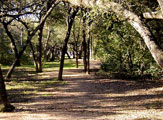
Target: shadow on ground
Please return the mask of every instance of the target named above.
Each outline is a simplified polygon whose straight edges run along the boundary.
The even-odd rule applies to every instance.
[[[130,81],[126,80],[114,79],[101,78],[93,74],[98,70],[96,69],[91,69],[92,73],[89,75],[84,74],[83,69],[72,69],[68,70],[64,70],[64,81],[56,81],[57,71],[45,72],[41,74],[30,75],[34,74],[26,71],[28,76],[18,77],[19,80],[14,82],[8,80],[7,84],[12,88],[8,90],[10,100],[16,107],[15,113],[27,113],[34,114],[32,113],[41,114],[48,114],[48,116],[55,115],[67,117],[67,119],[73,118],[76,119],[85,119],[108,118],[108,116],[111,120],[113,116],[120,116],[124,114],[127,115],[125,111],[130,115],[129,113],[135,111],[159,110],[163,110],[163,90],[162,92],[163,84],[161,83],[143,83],[130,80]],[[141,120],[141,119],[145,120],[146,118],[137,117],[137,119],[133,117],[134,120]],[[24,87],[15,88],[12,86],[22,85]],[[0,117],[0,119],[5,119],[9,117]],[[51,118],[46,120],[52,120]],[[157,117],[156,120],[160,120]]]

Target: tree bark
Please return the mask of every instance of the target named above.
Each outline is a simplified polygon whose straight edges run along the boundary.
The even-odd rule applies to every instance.
[[[43,22],[38,31],[39,31],[38,36],[38,43],[39,43],[37,47],[38,49],[37,63],[38,65],[37,64],[38,68],[38,71],[36,72],[42,72],[42,42],[43,30],[45,22]]]
[[[88,49],[87,47],[88,51],[87,62],[88,62],[87,69],[88,74],[90,74],[90,46],[91,32],[90,31],[91,21],[89,21],[88,26]]]
[[[1,68],[1,65],[0,67],[0,112],[10,112],[14,110],[15,108],[15,107],[11,105],[8,101],[6,89],[3,76]]]
[[[88,65],[87,60],[87,49],[86,36],[86,16],[83,16],[83,33],[82,31],[83,35],[83,40],[82,44],[83,48],[83,58],[84,68],[84,72],[88,72],[87,67],[87,63]]]
[[[69,2],[74,5],[79,6],[83,6],[89,8],[94,8],[96,7],[102,10],[106,11],[111,10],[116,13],[116,15],[125,19],[131,24],[144,40],[144,41],[151,53],[154,59],[157,63],[159,66],[163,68],[163,51],[156,43],[153,36],[152,35],[149,29],[142,21],[137,15],[130,11],[126,9],[119,4],[115,2],[112,2],[100,0],[77,0],[73,1],[71,0],[67,0],[65,1]]]
[[[65,36],[64,44],[62,50],[60,64],[59,72],[58,76],[58,80],[63,80],[62,77],[63,72],[64,62],[65,55],[67,51],[67,46],[69,39],[71,31],[72,26],[76,15],[78,11],[78,7],[76,10],[75,9],[69,19],[71,21],[68,22],[67,29],[66,38]]]
[[[30,41],[29,45],[30,43],[30,46],[32,53],[34,64],[36,72],[38,71],[38,70],[37,57],[36,57],[34,49],[32,43]]]

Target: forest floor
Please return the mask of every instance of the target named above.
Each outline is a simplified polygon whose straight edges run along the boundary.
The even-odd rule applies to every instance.
[[[84,73],[82,69],[65,69],[63,75],[64,81],[57,81],[58,70],[47,69],[42,73],[37,74],[27,70],[25,75],[22,69],[16,69],[17,74],[19,74],[18,77],[12,76],[14,77],[12,81],[6,81],[10,102],[16,107],[15,111],[10,113],[0,113],[0,120],[163,120],[163,84],[160,82],[155,83],[153,82],[137,82],[132,80],[110,79],[103,77],[95,75],[95,73],[99,67],[99,63],[95,61],[92,61],[91,66],[92,71],[90,75]]]

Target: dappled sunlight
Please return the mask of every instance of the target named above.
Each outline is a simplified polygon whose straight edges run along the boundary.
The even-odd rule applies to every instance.
[[[75,74],[72,74],[68,75],[63,75],[63,77],[72,77],[81,76],[85,76],[85,74],[77,74],[73,75]]]
[[[50,71],[36,74],[30,73],[28,77],[17,78],[13,81],[7,82],[7,87],[9,94],[10,99],[12,104],[16,107],[15,113],[8,113],[9,118],[4,114],[0,114],[0,119],[7,120],[11,120],[11,118],[15,118],[17,120],[34,120],[68,120],[72,119],[103,120],[143,120],[147,119],[160,120],[163,115],[162,111],[163,109],[163,88],[162,84],[152,83],[143,83],[130,80],[112,79],[102,78],[99,76],[95,76],[94,73],[89,75],[84,73],[82,69],[73,69],[75,68],[65,70],[63,75],[64,81],[57,81],[57,71]]]

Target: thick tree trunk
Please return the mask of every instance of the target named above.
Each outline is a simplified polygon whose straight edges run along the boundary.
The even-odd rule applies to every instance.
[[[67,46],[69,39],[71,31],[72,26],[76,15],[78,11],[78,8],[76,11],[75,9],[69,19],[70,21],[68,23],[66,36],[64,42],[64,44],[62,50],[60,64],[59,72],[58,76],[58,80],[63,80],[62,77],[63,72],[64,62],[65,55],[67,51]]]
[[[0,68],[0,112],[10,112],[14,110],[14,106],[11,105],[8,101],[6,89],[3,76],[1,68],[1,65]]]
[[[132,12],[126,9],[119,4],[114,2],[112,2],[101,0],[74,0],[76,1],[69,0],[65,0],[67,1],[74,5],[78,6],[82,6],[90,8],[96,7],[102,10],[106,11],[111,10],[117,14],[118,17],[119,15],[122,19],[122,17],[132,25],[135,29],[141,36],[144,40],[144,41],[151,53],[153,57],[157,63],[157,64],[163,68],[163,50],[158,46],[154,40],[154,39],[150,31],[147,26],[143,23],[139,17],[140,16],[138,16]]]

